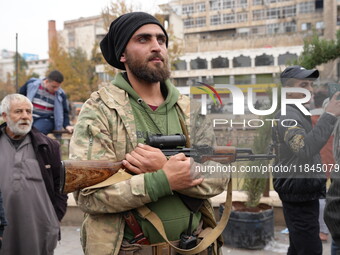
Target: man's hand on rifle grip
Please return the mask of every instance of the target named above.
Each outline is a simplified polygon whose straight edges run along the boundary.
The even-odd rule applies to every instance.
[[[190,158],[185,156],[183,153],[179,153],[174,156],[171,157],[163,167],[163,171],[164,171],[167,177],[169,183],[172,190],[180,190],[192,187],[200,184],[203,180],[203,178],[194,179],[193,175],[191,174],[190,167],[191,165]]]
[[[167,159],[160,149],[152,147],[148,145],[143,144],[139,144],[131,153],[126,154],[126,160],[123,160],[123,164],[125,168],[129,171],[133,173],[138,174],[149,172],[153,172],[163,168],[167,161]]]

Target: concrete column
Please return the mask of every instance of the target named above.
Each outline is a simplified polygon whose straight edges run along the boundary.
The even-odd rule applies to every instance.
[[[232,85],[236,84],[235,83],[235,79],[234,75],[230,75],[229,79],[229,83]]]
[[[253,58],[251,55],[251,67],[255,67],[255,55]]]

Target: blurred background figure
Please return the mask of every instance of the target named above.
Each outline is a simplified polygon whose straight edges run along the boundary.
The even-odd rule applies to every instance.
[[[70,123],[69,116],[69,107],[65,92],[62,90],[61,85],[64,79],[63,75],[58,70],[54,70],[44,79],[30,78],[20,89],[20,94],[27,96],[33,105],[33,119],[34,121],[33,126],[44,134],[50,133],[54,130],[61,131],[64,127],[69,133],[73,133],[73,128]]]
[[[324,101],[328,98],[328,92],[326,87],[322,86],[321,88],[317,89],[314,95],[314,104],[315,108],[310,111],[312,115],[311,118],[313,126],[314,127],[322,114],[324,113],[323,105]],[[335,161],[333,155],[333,140],[334,138],[332,134],[320,152],[321,161],[324,166],[327,169],[326,176],[328,180],[330,177],[331,166],[334,165]],[[319,214],[320,234],[319,234],[321,241],[327,241],[328,237],[329,231],[326,224],[325,225],[324,219],[325,197],[319,199]]]

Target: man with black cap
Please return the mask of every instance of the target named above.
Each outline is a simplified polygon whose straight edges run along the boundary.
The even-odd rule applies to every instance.
[[[190,218],[192,221],[190,232],[201,232],[203,221],[205,226],[214,227],[216,223],[211,205],[207,199],[224,191],[229,179],[226,175],[222,178],[203,178],[191,173],[190,159],[181,153],[167,159],[159,149],[144,144],[149,135],[161,134],[165,135],[184,134],[191,143],[215,146],[216,142],[210,120],[199,114],[200,109],[192,106],[188,97],[180,94],[169,79],[170,74],[167,54],[168,36],[164,28],[156,18],[144,12],[133,12],[122,15],[112,22],[109,31],[100,44],[103,56],[110,65],[126,72],[118,73],[110,85],[92,94],[86,102],[78,119],[70,144],[70,159],[122,161],[125,169],[108,181],[95,188],[87,188],[74,193],[78,205],[86,214],[81,234],[82,244],[85,254],[143,254],[147,255],[158,254],[172,254],[176,253],[164,240],[152,224],[134,210],[145,205],[161,219],[168,239],[177,245],[182,233],[187,232]],[[188,197],[201,199],[196,211],[189,210],[182,194]],[[221,242],[216,242],[210,254],[217,254]],[[126,172],[133,173],[126,178]]]
[[[340,101],[336,100],[337,93],[331,100],[315,126],[313,128],[310,116],[302,112],[296,105],[288,104],[286,110],[286,115],[283,115],[280,110],[276,115],[275,119],[278,119],[273,128],[272,136],[276,151],[277,157],[275,164],[276,169],[281,169],[281,172],[274,172],[274,188],[278,193],[282,201],[284,216],[289,232],[290,245],[287,254],[307,254],[311,255],[315,254],[322,255],[322,245],[319,235],[319,224],[318,220],[319,212],[319,198],[325,196],[326,179],[322,169],[326,169],[321,165],[320,152],[321,148],[325,145],[332,132],[338,116],[340,116]],[[303,88],[308,95],[308,91],[313,94],[313,81],[319,77],[319,70],[308,70],[300,66],[290,66],[285,69],[280,76],[283,87],[290,88]],[[291,91],[286,94],[286,99],[303,99],[307,95],[300,92]]]

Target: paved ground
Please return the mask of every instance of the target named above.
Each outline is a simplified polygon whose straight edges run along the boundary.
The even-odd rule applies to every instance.
[[[269,255],[286,254],[288,246],[288,234],[281,234],[280,231],[285,227],[275,227],[275,240],[268,245],[264,250],[251,250],[237,249],[225,246],[223,248],[223,255],[247,255],[251,254],[255,255]],[[79,227],[69,226],[62,226],[62,241],[58,245],[55,251],[55,255],[82,255],[83,253],[80,245],[79,236]],[[330,255],[330,241],[323,243],[323,255]]]

